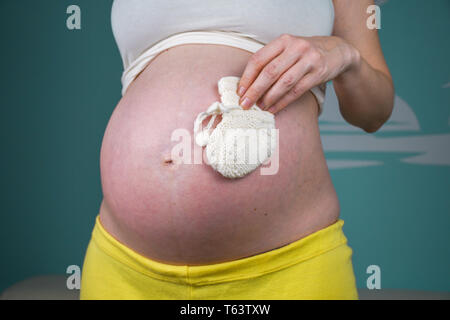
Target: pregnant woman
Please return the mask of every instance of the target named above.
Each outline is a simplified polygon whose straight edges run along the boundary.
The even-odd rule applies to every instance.
[[[367,28],[368,8],[374,0],[307,0],[285,1],[256,0],[203,1],[115,0],[112,9],[112,28],[124,65],[122,98],[112,114],[104,135],[100,158],[103,199],[84,261],[81,292],[81,299],[357,299],[352,263],[352,251],[342,230],[339,202],[329,174],[321,143],[318,122],[325,94],[324,84],[332,79],[339,101],[340,112],[349,123],[370,133],[378,130],[392,113],[394,91],[391,77],[380,47],[377,31]],[[258,169],[239,179],[225,178],[205,163],[183,163],[172,157],[172,150],[177,143],[172,140],[172,133],[181,128],[192,135],[191,148],[202,151],[194,142],[193,125],[198,114],[220,99],[217,84],[222,77],[240,77],[236,91],[243,111],[255,105],[273,114],[278,132],[278,168],[275,174],[263,175]]]

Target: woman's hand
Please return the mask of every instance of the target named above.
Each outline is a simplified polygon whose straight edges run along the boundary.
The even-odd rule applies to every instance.
[[[275,113],[279,111],[298,98],[313,87],[333,79],[345,71],[360,64],[360,56],[358,50],[342,39],[334,36],[320,37],[300,37],[289,35],[282,35],[256,52],[250,59],[241,78],[238,88],[238,93],[241,98],[240,102],[244,109],[248,109],[255,103],[263,109]]]

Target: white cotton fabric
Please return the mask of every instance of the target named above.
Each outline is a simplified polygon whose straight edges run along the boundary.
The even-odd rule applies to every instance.
[[[334,8],[332,0],[248,0],[244,1],[236,0],[218,0],[214,1],[194,0],[187,1],[177,0],[164,1],[160,0],[114,0],[111,15],[112,30],[122,58],[124,69],[122,77],[122,95],[126,92],[127,88],[140,72],[161,52],[175,46],[185,44],[214,44],[225,45],[242,49],[254,53],[268,43],[284,33],[300,36],[326,36],[331,35],[334,23]],[[326,84],[311,89],[319,104],[319,115],[321,114],[325,96]]]
[[[262,164],[267,161],[274,152],[276,147],[276,138],[275,119],[273,114],[262,110],[255,105],[248,110],[243,110],[239,103],[239,97],[236,93],[239,77],[224,77],[219,80],[218,86],[221,102],[215,102],[206,111],[199,114],[194,124],[194,132],[196,143],[200,146],[206,146],[206,155],[209,165],[215,170],[227,178],[241,178],[258,168]],[[222,120],[210,134],[211,127],[217,115],[222,115]],[[200,130],[201,123],[211,115],[211,119],[205,129]]]

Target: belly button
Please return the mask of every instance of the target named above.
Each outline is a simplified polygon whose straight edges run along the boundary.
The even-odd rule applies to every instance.
[[[163,167],[169,168],[172,169],[176,169],[178,166],[176,162],[172,159],[164,159],[162,162]]]
[[[173,169],[175,169],[178,167],[178,163],[175,158],[173,160],[170,154],[163,154],[161,164],[162,162],[162,166],[165,167]]]

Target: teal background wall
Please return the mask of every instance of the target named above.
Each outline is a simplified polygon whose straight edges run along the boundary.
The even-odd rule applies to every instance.
[[[34,275],[64,273],[69,265],[81,265],[101,199],[99,168],[99,153],[103,133],[113,109],[120,98],[122,63],[111,32],[110,11],[112,1],[64,0],[5,0],[0,2],[0,30],[2,45],[0,64],[2,73],[0,80],[1,100],[0,135],[2,150],[1,162],[0,243],[0,291],[18,281]],[[421,153],[414,152],[348,150],[343,152],[325,148],[327,159],[376,160],[380,164],[356,167],[329,168],[340,199],[345,232],[354,251],[354,264],[358,287],[366,287],[366,268],[370,265],[381,266],[381,288],[450,291],[450,159],[446,150],[450,149],[450,65],[448,60],[450,56],[450,0],[391,0],[382,6],[382,26],[380,36],[385,56],[394,78],[397,95],[407,102],[420,124],[420,129],[413,131],[381,131],[372,135],[379,140],[400,137],[427,137],[426,143],[417,138],[418,147],[438,143],[444,159],[431,164],[406,163],[403,158]],[[66,27],[66,7],[75,3],[81,7],[81,30],[70,31]],[[342,133],[326,129],[326,119],[320,118],[325,144],[330,135],[337,136]],[[348,135],[369,135],[354,130]]]

